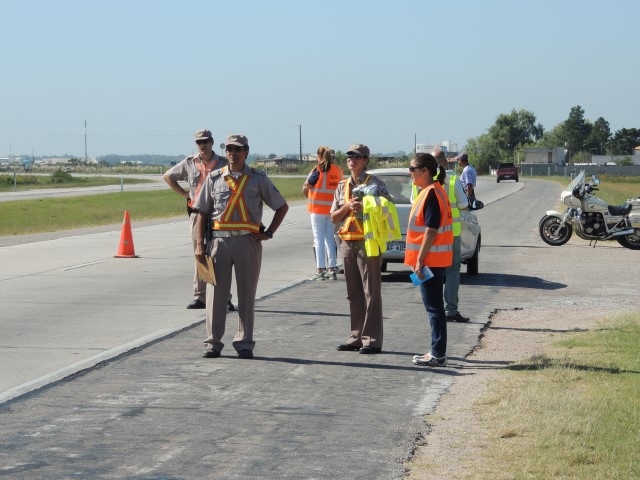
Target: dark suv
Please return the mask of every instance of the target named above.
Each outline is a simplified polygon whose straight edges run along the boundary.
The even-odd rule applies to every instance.
[[[514,163],[508,162],[510,163],[500,163],[497,168],[496,172],[498,184],[502,180],[515,180],[515,182],[518,182],[518,171]]]

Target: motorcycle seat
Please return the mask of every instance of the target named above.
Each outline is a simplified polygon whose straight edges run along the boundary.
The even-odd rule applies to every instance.
[[[623,216],[629,214],[632,209],[632,205],[630,204],[622,204],[624,205],[619,205],[615,206],[609,205],[608,207],[608,211],[610,215],[615,216]]]

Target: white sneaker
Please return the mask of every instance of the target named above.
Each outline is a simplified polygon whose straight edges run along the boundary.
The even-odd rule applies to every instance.
[[[446,355],[443,357],[435,357],[430,352],[422,356],[416,354],[413,358],[413,364],[421,366],[440,367],[444,367],[447,363],[447,359]]]

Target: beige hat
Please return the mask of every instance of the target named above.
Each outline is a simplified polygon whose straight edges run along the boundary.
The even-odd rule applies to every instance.
[[[227,136],[225,141],[225,145],[234,145],[244,147],[248,147],[248,139],[244,135],[236,134],[232,134]]]
[[[195,134],[195,140],[209,140],[213,141],[212,131],[205,129],[200,129],[202,130],[198,130]]]
[[[370,154],[370,150],[369,149],[366,145],[360,144],[351,144],[349,147],[348,151],[346,153],[347,156],[352,155],[356,155],[363,156],[369,158]]]

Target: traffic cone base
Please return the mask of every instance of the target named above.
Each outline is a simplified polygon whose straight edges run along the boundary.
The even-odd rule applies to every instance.
[[[130,221],[129,212],[125,210],[124,214],[124,218],[121,233],[118,251],[116,255],[113,256],[116,258],[136,258],[139,256],[135,254],[135,252]]]

